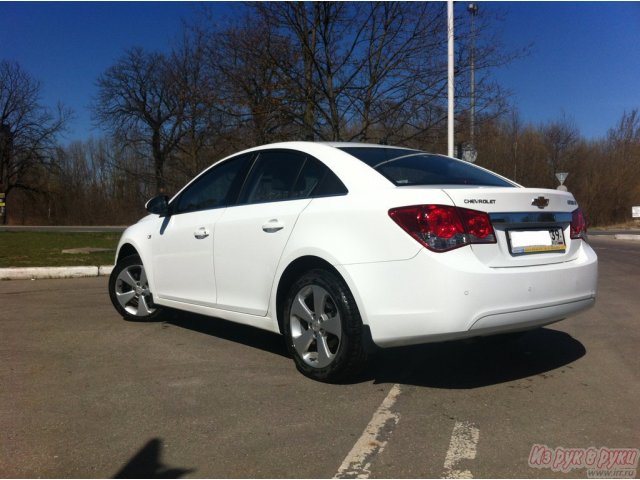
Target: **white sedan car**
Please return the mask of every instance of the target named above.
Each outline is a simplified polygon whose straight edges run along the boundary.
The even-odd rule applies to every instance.
[[[398,346],[526,330],[555,322],[594,305],[597,286],[597,257],[587,242],[584,216],[572,194],[555,190],[525,188],[485,169],[451,158],[405,148],[353,143],[286,142],[249,149],[219,161],[196,177],[171,199],[162,195],[147,202],[148,215],[125,231],[119,243],[108,290],[114,306],[127,320],[155,319],[165,308],[184,310],[241,323],[283,334],[297,368],[305,375],[321,381],[340,381],[360,369],[372,347]]]

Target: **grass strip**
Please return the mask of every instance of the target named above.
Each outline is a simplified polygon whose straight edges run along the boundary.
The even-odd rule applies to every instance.
[[[0,232],[0,268],[15,267],[46,267],[112,265],[114,261],[115,251],[121,234],[112,232],[94,232],[86,233],[72,232]],[[99,248],[106,248],[110,251],[100,252],[71,254],[62,252],[62,250],[84,247]]]

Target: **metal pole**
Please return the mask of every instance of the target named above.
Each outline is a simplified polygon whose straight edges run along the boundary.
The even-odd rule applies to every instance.
[[[6,192],[8,188],[9,162],[12,154],[13,142],[13,134],[9,125],[8,124],[0,123],[0,224],[6,225],[7,221],[6,208]]]
[[[470,140],[471,146],[475,148],[475,17],[478,11],[478,5],[471,2],[468,6],[468,10],[471,15],[471,29],[470,66]]]
[[[453,157],[454,155],[454,96],[455,92],[454,87],[454,15],[453,0],[447,0],[448,24],[448,156]]]

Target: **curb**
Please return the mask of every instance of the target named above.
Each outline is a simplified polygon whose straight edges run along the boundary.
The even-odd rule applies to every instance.
[[[617,234],[613,237],[617,240],[629,240],[640,241],[640,235],[636,234]]]
[[[110,274],[114,267],[112,266],[80,266],[76,267],[39,267],[17,268],[0,268],[0,280],[23,280],[73,278],[105,276]]]

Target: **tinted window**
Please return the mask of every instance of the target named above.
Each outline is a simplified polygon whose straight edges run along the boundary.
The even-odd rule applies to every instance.
[[[316,197],[347,194],[347,190],[345,186],[330,169],[314,158],[307,157],[305,163],[295,184],[292,194],[292,198],[306,198],[310,196]]]
[[[252,155],[248,154],[225,161],[219,165],[213,167],[201,176],[185,189],[176,201],[173,213],[182,213],[201,210],[223,207],[229,204],[232,200],[233,192],[236,188],[240,179],[239,174],[247,167]]]
[[[305,158],[303,166],[296,180],[292,190],[290,198],[307,198],[316,187],[324,174],[326,169],[321,163],[309,158]]]
[[[238,202],[246,204],[279,201],[325,196],[340,195],[348,193],[346,187],[330,169],[320,161],[301,152],[286,150],[268,150],[260,153],[248,177]]]
[[[372,167],[373,167],[385,161],[395,158],[416,153],[420,153],[419,151],[410,149],[376,147],[343,147],[339,149],[342,150],[357,158]]]
[[[365,148],[351,147],[342,149],[365,162],[388,179],[398,186],[421,185],[467,185],[513,187],[514,185],[491,173],[465,162],[438,155],[432,155],[405,149],[383,149],[390,158],[381,159],[386,155],[375,152],[376,148]]]
[[[325,167],[325,174],[313,192],[313,197],[344,195],[349,192],[345,186],[332,171]]]
[[[252,169],[245,186],[239,203],[254,203],[290,200],[293,187],[305,162],[305,155],[298,152],[274,150],[260,153]],[[300,185],[301,189],[299,193],[303,193],[307,185]]]

